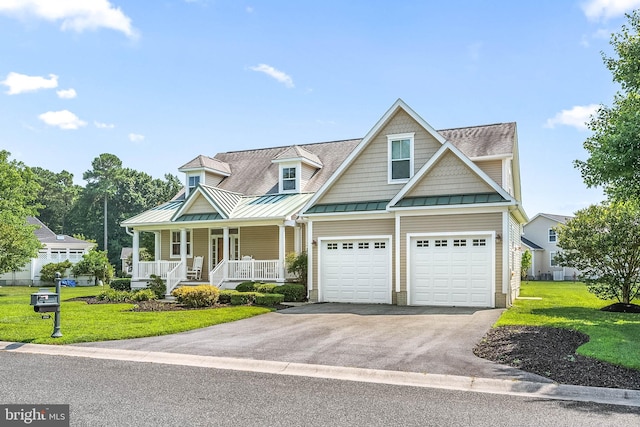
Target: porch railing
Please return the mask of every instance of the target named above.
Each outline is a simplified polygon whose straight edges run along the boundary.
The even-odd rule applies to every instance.
[[[176,266],[180,265],[180,261],[140,261],[138,264],[138,278],[150,278],[151,275],[155,275],[160,277],[163,279],[167,279],[168,272],[175,270]]]
[[[229,267],[228,280],[245,280],[260,281],[285,279],[279,275],[281,270],[279,260],[252,260],[240,260],[228,261]]]
[[[226,261],[222,261],[211,271],[209,273],[209,277],[210,285],[218,287],[224,282],[225,278],[224,266],[226,265]]]
[[[186,278],[186,269],[184,265],[179,261],[176,266],[166,274],[166,290],[165,295],[169,296],[173,290],[180,282]]]

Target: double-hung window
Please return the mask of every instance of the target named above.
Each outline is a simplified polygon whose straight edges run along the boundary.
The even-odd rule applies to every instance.
[[[388,180],[390,183],[399,182],[406,182],[413,176],[414,162],[413,153],[414,137],[414,133],[405,134],[387,135],[388,143],[389,158],[388,173]]]
[[[296,167],[282,167],[282,191],[296,191]]]
[[[557,239],[556,229],[549,229],[548,237],[548,241],[551,243],[555,243]]]
[[[193,175],[188,177],[188,184],[189,194],[197,187],[200,181],[200,176],[198,175]]]
[[[180,257],[181,253],[180,254],[181,238],[181,231],[171,231],[171,244],[170,242],[171,249],[171,257]],[[187,256],[191,258],[191,231],[187,229],[186,234],[186,242]]]

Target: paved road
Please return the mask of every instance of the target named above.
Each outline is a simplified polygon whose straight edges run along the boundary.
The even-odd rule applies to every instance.
[[[404,307],[388,305],[359,305],[326,303],[292,308],[239,321],[173,335],[129,340],[82,344],[82,346],[166,352],[209,356],[232,357],[327,365],[492,378],[510,378],[549,382],[541,377],[476,357],[471,351],[504,310],[492,309],[418,307]]]
[[[591,427],[640,425],[640,408],[477,393],[335,380],[132,362],[0,352],[0,403],[52,403],[71,404],[71,426],[310,426],[480,426]]]

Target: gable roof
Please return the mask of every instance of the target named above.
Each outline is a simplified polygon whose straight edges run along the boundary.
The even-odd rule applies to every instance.
[[[523,236],[521,236],[521,242],[526,246],[533,250],[542,250],[543,248],[535,243],[528,239]]]
[[[177,209],[171,219],[175,221],[182,220],[191,220],[196,219],[200,220],[228,218],[243,195],[231,192],[202,184],[199,184],[189,195],[182,205]],[[195,214],[189,214],[188,210],[201,195],[211,206],[215,212],[205,214],[201,213]],[[184,215],[189,215],[188,219],[180,218]]]
[[[543,217],[555,222],[559,223],[566,224],[566,222],[573,218],[573,216],[559,215],[556,214],[538,213],[528,222],[532,222],[534,221],[539,217]]]
[[[286,148],[274,157],[273,161],[278,162],[278,161],[295,160],[300,160],[306,163],[314,166],[321,167],[322,163],[319,157],[315,154],[309,151],[298,145],[294,145]]]
[[[469,158],[508,156],[513,154],[514,148],[514,141],[516,134],[516,124],[511,122],[459,128],[439,130],[438,132],[441,134]]]

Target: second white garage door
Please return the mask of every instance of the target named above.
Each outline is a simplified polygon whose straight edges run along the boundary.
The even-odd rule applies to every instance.
[[[410,305],[419,305],[467,306],[472,307],[492,307],[493,279],[492,243],[491,236],[461,236],[412,237],[410,241]]]
[[[391,303],[390,258],[390,245],[388,237],[379,239],[345,239],[321,240],[320,267],[320,300],[326,302],[369,303]]]

